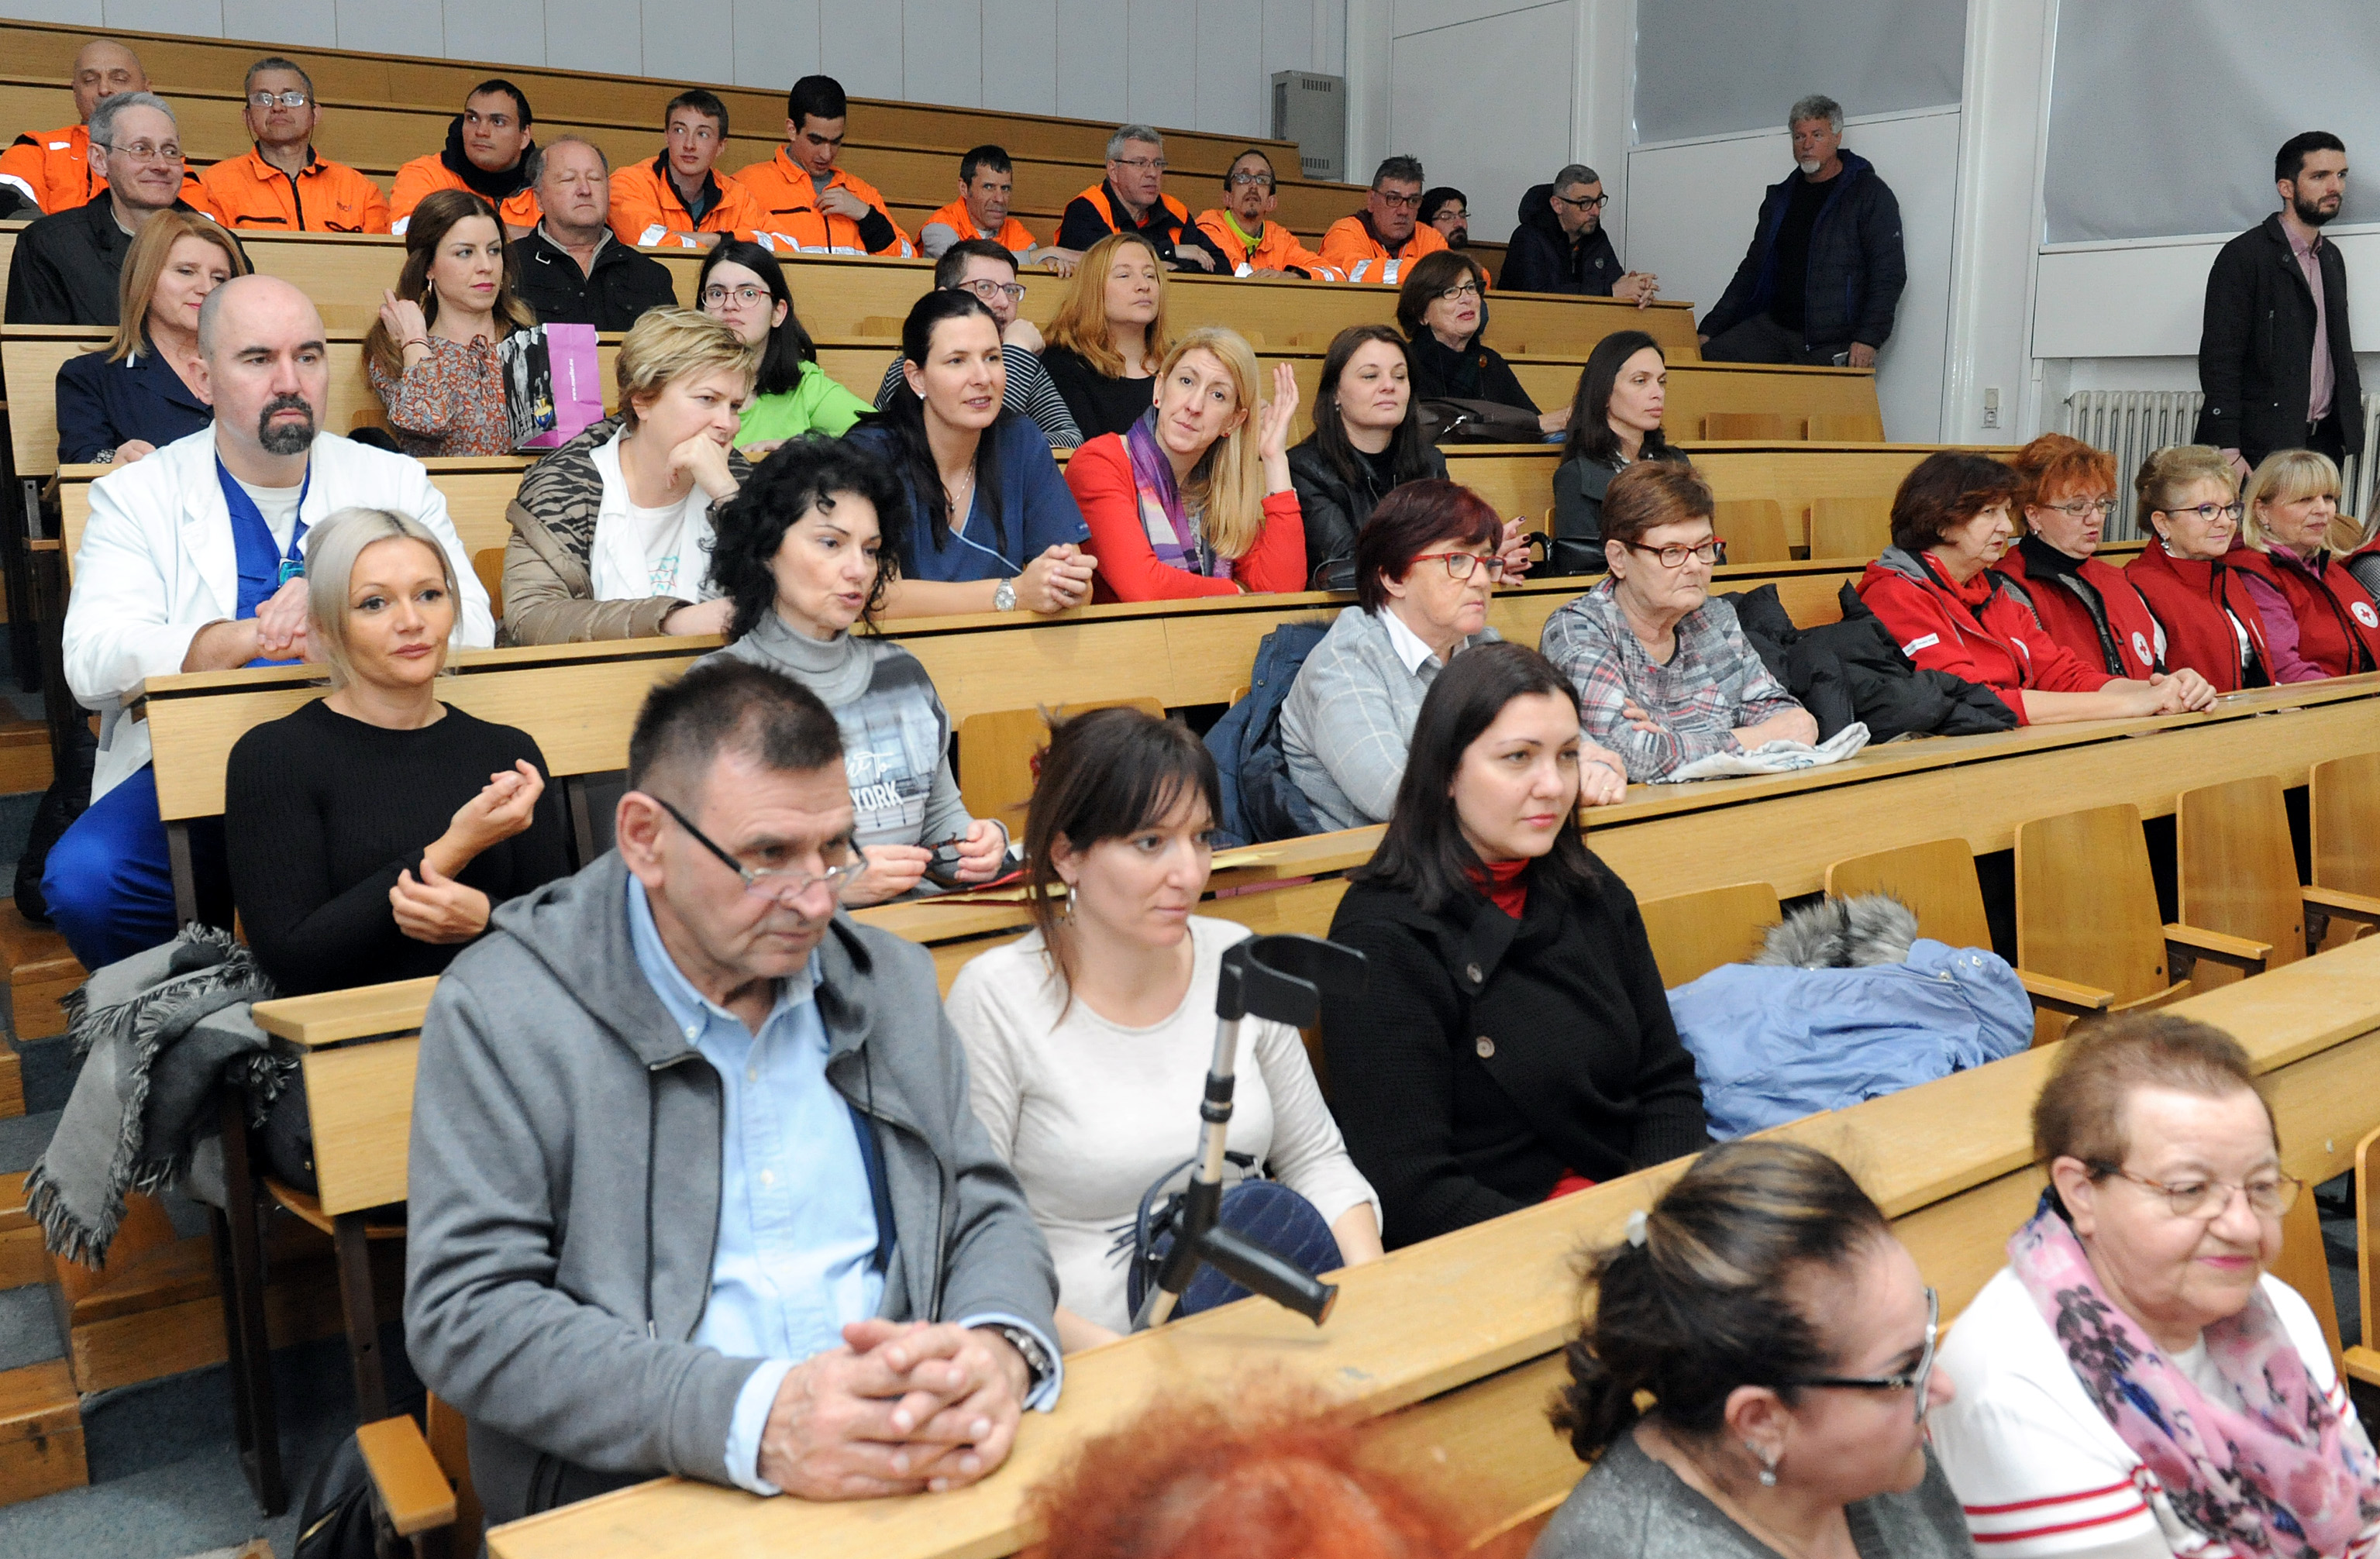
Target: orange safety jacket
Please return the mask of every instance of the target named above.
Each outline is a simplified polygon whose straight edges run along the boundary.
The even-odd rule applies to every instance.
[[[443,163],[442,155],[434,153],[407,162],[397,172],[390,202],[390,232],[402,236],[406,231],[413,210],[426,196],[443,189],[468,189],[468,185]],[[502,201],[498,208],[501,220],[509,228],[528,230],[541,222],[541,210],[533,187],[524,187]]]
[[[984,236],[975,225],[966,202],[963,197],[930,213],[921,225],[921,230],[939,224],[949,227],[956,234],[959,242]],[[1020,256],[1036,247],[1038,242],[1025,226],[1012,215],[1004,219],[1002,227],[993,239],[1002,247]]]
[[[391,231],[387,197],[370,178],[352,167],[320,158],[310,146],[308,165],[293,179],[255,150],[211,166],[199,179],[219,219],[227,226],[289,231],[382,234]]]
[[[1302,271],[1313,279],[1338,281],[1346,279],[1338,269],[1326,263],[1320,255],[1304,248],[1294,235],[1276,222],[1265,221],[1259,243],[1252,250],[1242,237],[1234,214],[1223,209],[1211,209],[1197,215],[1197,225],[1232,263],[1235,276],[1248,276],[1257,270]]]
[[[758,201],[765,216],[764,227],[803,252],[858,255],[871,253],[905,258],[916,258],[917,250],[909,236],[892,218],[882,196],[873,187],[838,167],[832,170],[827,187],[844,187],[871,207],[891,230],[892,239],[870,248],[863,237],[860,222],[819,210],[814,182],[781,147],[770,162],[747,166],[735,175]]]
[[[1326,232],[1321,252],[1323,261],[1341,272],[1347,281],[1397,285],[1407,262],[1450,248],[1443,235],[1428,224],[1417,224],[1411,238],[1392,254],[1374,235],[1362,213],[1336,221]]]
[[[89,137],[87,127],[79,124],[45,133],[20,135],[0,156],[0,181],[18,189],[47,214],[79,208],[107,187],[107,179],[91,172],[88,159]],[[186,172],[181,199],[202,212],[215,214],[196,174]]]
[[[611,175],[609,221],[613,234],[630,246],[703,248],[698,234],[718,234],[757,243],[771,249],[793,246],[790,237],[771,233],[768,214],[758,199],[739,179],[714,168],[705,175],[715,193],[698,222],[694,218],[670,175],[665,151],[651,162],[625,166]]]

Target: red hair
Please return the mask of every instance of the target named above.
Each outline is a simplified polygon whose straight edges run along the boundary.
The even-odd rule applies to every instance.
[[[2080,492],[2103,491],[2111,496],[2119,489],[2114,455],[2062,433],[2045,433],[2025,445],[2010,463],[2019,480],[2015,502],[2019,516],[2027,506],[2045,505],[2054,500]]]
[[[1411,1481],[1365,1463],[1354,1426],[1307,1400],[1233,1413],[1212,1402],[1160,1405],[1137,1416],[1128,1427],[1087,1443],[1071,1465],[1026,1495],[1027,1518],[1046,1535],[1025,1550],[1021,1559],[1201,1559],[1226,1553],[1236,1559],[1455,1559],[1472,1551],[1458,1520],[1411,1487]]]

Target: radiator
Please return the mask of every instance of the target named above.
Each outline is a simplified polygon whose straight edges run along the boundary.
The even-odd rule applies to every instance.
[[[2192,441],[2204,397],[2199,392],[2162,391],[2082,391],[2067,397],[2068,434],[2114,454],[2118,469],[2119,503],[2106,531],[2109,540],[2140,539],[2131,486],[2143,461],[2157,449]],[[2380,393],[2366,395],[2362,414],[2365,456],[2350,458],[2342,473],[2341,512],[2369,520],[2374,511],[2374,489],[2380,475],[2369,455],[2380,436]]]

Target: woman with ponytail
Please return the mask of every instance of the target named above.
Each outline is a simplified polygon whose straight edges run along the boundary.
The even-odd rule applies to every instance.
[[[1927,1446],[1925,1413],[1953,1397],[1950,1379],[1935,1366],[1937,1299],[1875,1204],[1831,1157],[1794,1143],[1745,1139],[1706,1150],[1647,1212],[1633,1215],[1623,1241],[1588,1259],[1592,1312],[1566,1351],[1571,1382],[1554,1408],[1553,1421],[1592,1468],[1545,1529],[1532,1559],[1943,1559],[1973,1552],[1959,1503]]]

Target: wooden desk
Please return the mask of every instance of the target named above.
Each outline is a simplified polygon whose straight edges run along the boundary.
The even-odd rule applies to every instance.
[[[1581,1470],[1542,1420],[1544,1401],[1562,1377],[1559,1350],[1576,1323],[1575,1251],[1618,1239],[1629,1212],[1646,1206],[1678,1170],[1670,1165],[1399,1251],[1380,1263],[1342,1274],[1339,1308],[1322,1329],[1257,1299],[1069,1358],[1065,1396],[1053,1415],[1027,1415],[1008,1466],[961,1493],[844,1505],[760,1499],[713,1485],[664,1479],[500,1528],[487,1540],[497,1559],[593,1559],[770,1552],[883,1559],[1002,1555],[1021,1546],[1020,1498],[1090,1437],[1117,1427],[1157,1395],[1230,1394],[1257,1372],[1313,1387],[1366,1417],[1384,1454],[1443,1488],[1460,1480],[1491,1529],[1558,1504]],[[1853,1166],[1954,1316],[2002,1262],[2002,1244],[2038,1196],[2026,1114],[2054,1056],[2037,1050],[1773,1132],[1828,1151]],[[2274,1104],[2288,1172],[2316,1181],[2349,1168],[2356,1139],[2380,1119],[2380,941],[2367,940],[2179,1005],[2172,1010],[2227,1028],[2248,1048]]]

